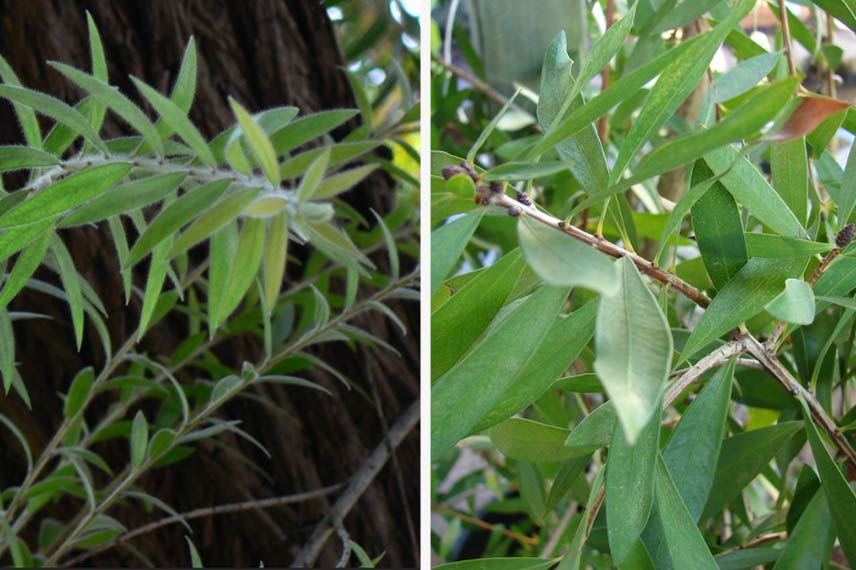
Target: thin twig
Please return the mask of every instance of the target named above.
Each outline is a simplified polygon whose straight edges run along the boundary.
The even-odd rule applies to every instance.
[[[350,536],[345,528],[342,519],[338,518],[333,521],[336,533],[341,539],[343,546],[343,550],[336,567],[339,568],[345,568],[351,556]]]
[[[436,502],[432,504],[432,510],[443,513],[447,515],[460,520],[464,523],[492,532],[499,530],[502,535],[515,540],[523,544],[537,546],[539,540],[535,537],[529,537],[504,528],[497,527],[497,526],[477,518],[461,513]]]
[[[150,523],[128,532],[95,549],[84,552],[77,556],[64,562],[62,566],[76,566],[81,562],[141,535],[147,534],[165,526],[193,519],[249,510],[268,508],[302,502],[327,496],[336,492],[342,488],[344,484],[336,484],[312,491],[276,497],[226,504],[212,507],[200,508],[177,515],[170,516]]]
[[[783,42],[790,76],[796,76],[796,70],[793,58],[791,38],[788,19],[788,14],[785,0],[779,0],[779,14],[783,37]]]
[[[433,54],[432,61],[445,69],[454,75],[470,83],[473,88],[501,105],[505,105],[508,101],[508,98],[499,92],[470,72],[449,62],[447,62]],[[512,104],[511,107],[520,112],[527,112],[516,104]],[[540,131],[540,126],[534,123],[533,127]]]
[[[766,369],[762,364],[753,358],[738,358],[736,362],[736,366],[746,368],[750,368],[765,371]],[[681,376],[691,369],[689,367],[672,371],[669,376],[673,378]],[[722,360],[719,362],[713,363],[712,368],[723,366],[729,361],[726,360]]]
[[[291,567],[307,567],[314,563],[333,531],[333,521],[344,519],[387,462],[391,454],[418,423],[420,415],[418,398],[393,425],[382,442],[378,445],[351,479],[347,486],[327,514],[316,527],[309,539],[293,563]]]
[[[704,373],[713,368],[721,365],[732,357],[745,351],[746,349],[744,341],[741,337],[722,346],[708,354],[684,372],[674,383],[669,386],[664,395],[663,406],[664,410],[671,406],[683,392],[688,387],[699,379]]]
[[[607,117],[604,113],[599,119],[597,125],[597,130],[598,136],[602,144],[605,143],[607,127]],[[605,30],[607,30],[612,26],[614,18],[614,0],[607,0],[605,16],[606,21]],[[601,92],[606,91],[610,83],[610,65],[608,61],[602,71]]]

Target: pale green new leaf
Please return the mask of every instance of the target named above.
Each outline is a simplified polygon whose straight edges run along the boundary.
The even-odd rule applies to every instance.
[[[132,468],[136,469],[140,467],[145,460],[148,442],[148,423],[142,410],[139,410],[135,416],[132,424],[130,438],[130,451]]]
[[[356,115],[359,111],[351,109],[335,109],[321,112],[303,117],[295,121],[273,133],[270,138],[277,154],[282,155],[334,129]]]
[[[6,146],[0,146],[0,172],[51,166],[59,164],[58,159],[54,156],[38,149],[25,146],[11,145]]]
[[[313,199],[319,200],[331,198],[357,185],[378,167],[374,164],[370,164],[346,170],[334,175],[328,177],[321,181],[312,196]]]
[[[298,202],[303,202],[312,199],[325,173],[329,163],[330,155],[330,149],[328,146],[312,163],[306,171],[303,176],[297,190],[297,196]]]
[[[801,325],[809,325],[814,321],[815,313],[815,300],[813,290],[808,283],[800,279],[790,278],[786,280],[785,289],[765,307],[768,312],[777,318],[789,323]]]
[[[247,207],[260,192],[259,188],[244,188],[224,198],[202,214],[185,230],[177,237],[169,253],[169,257],[174,257],[189,248],[207,238],[217,230],[243,213]]]
[[[56,261],[71,313],[78,352],[82,346],[84,323],[84,303],[81,284],[82,277],[78,274],[70,254],[64,243],[58,234],[54,233],[51,237],[50,249]]]
[[[252,152],[266,177],[274,187],[278,187],[281,180],[276,153],[270,140],[258,124],[246,110],[236,101],[230,97],[229,102],[243,132],[245,138]]]
[[[235,309],[250,287],[259,269],[264,252],[265,238],[265,224],[264,220],[253,218],[246,218],[243,223],[235,257],[231,261],[231,269],[219,311],[217,321],[222,322]]]
[[[671,331],[656,299],[645,283],[632,261],[626,257],[616,262],[618,288],[614,293],[602,295],[595,333],[596,358],[594,368],[615,407],[627,441],[632,445],[644,427],[658,410],[661,397],[670,370],[673,347]]]
[[[264,292],[268,311],[273,311],[278,297],[284,274],[286,264],[288,241],[288,220],[284,211],[271,219],[265,248],[263,264],[264,282]]]

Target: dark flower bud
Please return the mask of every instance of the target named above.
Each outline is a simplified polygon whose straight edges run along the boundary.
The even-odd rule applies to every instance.
[[[527,193],[518,190],[517,193],[517,199],[518,201],[526,206],[532,206],[532,202]]]
[[[456,165],[452,165],[443,168],[441,172],[445,180],[449,180],[449,179],[458,174],[468,173],[465,169],[460,166]]]
[[[478,174],[471,163],[464,161],[460,165],[463,171],[470,175],[470,176],[475,182],[478,178]]]
[[[838,248],[844,248],[852,242],[856,228],[853,223],[849,223],[843,227],[836,236],[835,243]]]
[[[522,211],[520,207],[513,205],[508,208],[508,214],[513,217],[517,217],[521,215]]]
[[[502,191],[502,182],[493,181],[491,182],[490,183],[489,188],[492,193],[501,193]]]

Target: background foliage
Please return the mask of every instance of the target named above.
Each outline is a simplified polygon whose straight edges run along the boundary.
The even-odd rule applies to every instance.
[[[451,568],[843,568],[856,562],[854,471],[853,293],[853,153],[839,161],[840,138],[852,141],[854,112],[837,95],[836,71],[855,25],[849,2],[608,2],[570,3],[585,11],[585,26],[570,30],[548,1],[538,11],[508,2],[439,2],[435,8],[432,89],[432,553]],[[538,75],[518,42],[544,43]],[[520,70],[500,83],[498,68]],[[548,34],[531,35],[537,20]]]
[[[193,563],[256,564],[259,558],[243,558],[238,537],[221,537],[232,558],[215,563],[194,531],[213,516],[251,511],[277,529],[263,509],[279,508],[284,521],[303,520],[285,557],[283,529],[273,550],[254,532],[254,550],[279,554],[267,563],[314,562],[316,558],[375,565],[389,546],[399,561],[398,545],[359,545],[349,536],[347,515],[418,419],[418,399],[398,413],[399,395],[377,392],[384,379],[354,379],[339,364],[380,351],[413,368],[415,355],[397,353],[407,345],[378,336],[377,318],[404,334],[413,324],[401,307],[418,297],[415,173],[419,157],[412,144],[414,55],[399,39],[411,16],[386,10],[387,28],[354,51],[349,90],[360,108],[302,112],[296,106],[278,106],[252,114],[236,98],[228,100],[235,124],[212,138],[215,117],[204,123],[188,118],[194,99],[206,101],[211,87],[196,78],[212,70],[190,37],[176,75],[155,87],[139,79],[110,76],[110,43],[102,41],[94,19],[88,15],[89,63],[84,71],[56,61],[49,66],[79,91],[70,103],[19,84],[16,59],[0,60],[0,95],[13,105],[25,143],[0,147],[0,167],[5,174],[0,241],[6,272],[2,290],[2,372],[5,394],[1,419],[9,446],[2,480],[0,554],[13,566],[77,564],[118,547],[139,564],[157,565],[164,554]],[[323,399],[351,399],[376,414],[374,431],[360,462],[377,446],[371,462],[343,465],[350,478],[331,482],[343,457],[318,451],[316,476],[306,469],[295,486],[280,496],[253,496],[245,469],[271,490],[293,484],[286,465],[300,466],[308,453],[287,445],[287,455],[267,447],[286,436],[282,423],[309,434],[292,407],[302,400],[306,410],[330,408]],[[52,369],[62,369],[65,351],[94,356],[70,378],[54,377],[56,394],[32,394],[47,406],[30,408],[34,378],[20,371],[39,369],[27,349],[34,341],[18,327],[28,319],[56,319],[47,306],[28,304],[30,290],[61,300],[72,327],[47,329],[59,351],[50,355]],[[218,467],[243,484],[243,501],[194,504],[205,509],[179,513],[182,498],[153,492],[153,485],[193,458],[200,445]],[[110,249],[116,262],[92,271],[76,244],[90,227],[107,229],[99,248]],[[146,552],[127,541],[162,528],[178,547]],[[386,200],[350,204],[358,189],[389,193]],[[247,412],[266,419],[271,434],[245,429]],[[356,16],[339,27],[348,42],[362,24]],[[216,473],[196,470],[195,487],[218,482]],[[356,13],[358,2],[341,2],[339,16]],[[350,429],[341,411],[342,426],[322,426],[322,432]],[[385,401],[397,415],[387,419],[379,410]],[[104,284],[115,276],[119,290],[103,292]],[[388,74],[385,80],[372,83],[372,69]],[[54,426],[50,411],[59,404],[62,416]],[[127,321],[134,321],[127,336],[115,334]],[[406,506],[408,490],[400,486],[395,492]],[[403,471],[393,458],[396,479],[403,485]],[[318,53],[314,65],[336,66]],[[307,393],[288,403],[283,393]],[[300,513],[300,504],[312,501],[317,505]],[[335,531],[339,542],[322,548]],[[358,528],[353,538],[362,542],[366,532]],[[116,117],[128,131],[118,135]]]

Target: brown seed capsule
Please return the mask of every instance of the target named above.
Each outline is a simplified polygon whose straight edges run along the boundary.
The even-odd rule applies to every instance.
[[[489,187],[490,191],[494,193],[501,193],[502,191],[502,182],[493,181],[489,183]]]
[[[518,190],[517,193],[517,200],[521,203],[526,206],[532,206],[532,202],[527,193]]]
[[[446,181],[458,174],[468,173],[465,169],[460,166],[456,165],[449,165],[451,166],[444,167],[441,171],[443,177]]]
[[[856,233],[856,228],[853,223],[849,223],[843,227],[836,236],[835,243],[838,248],[843,248],[851,243],[854,237],[854,233]]]
[[[508,207],[508,214],[513,217],[519,217],[522,212],[521,208],[515,205]]]
[[[464,161],[460,165],[463,171],[470,175],[470,176],[475,182],[478,178],[478,174],[471,163]]]

